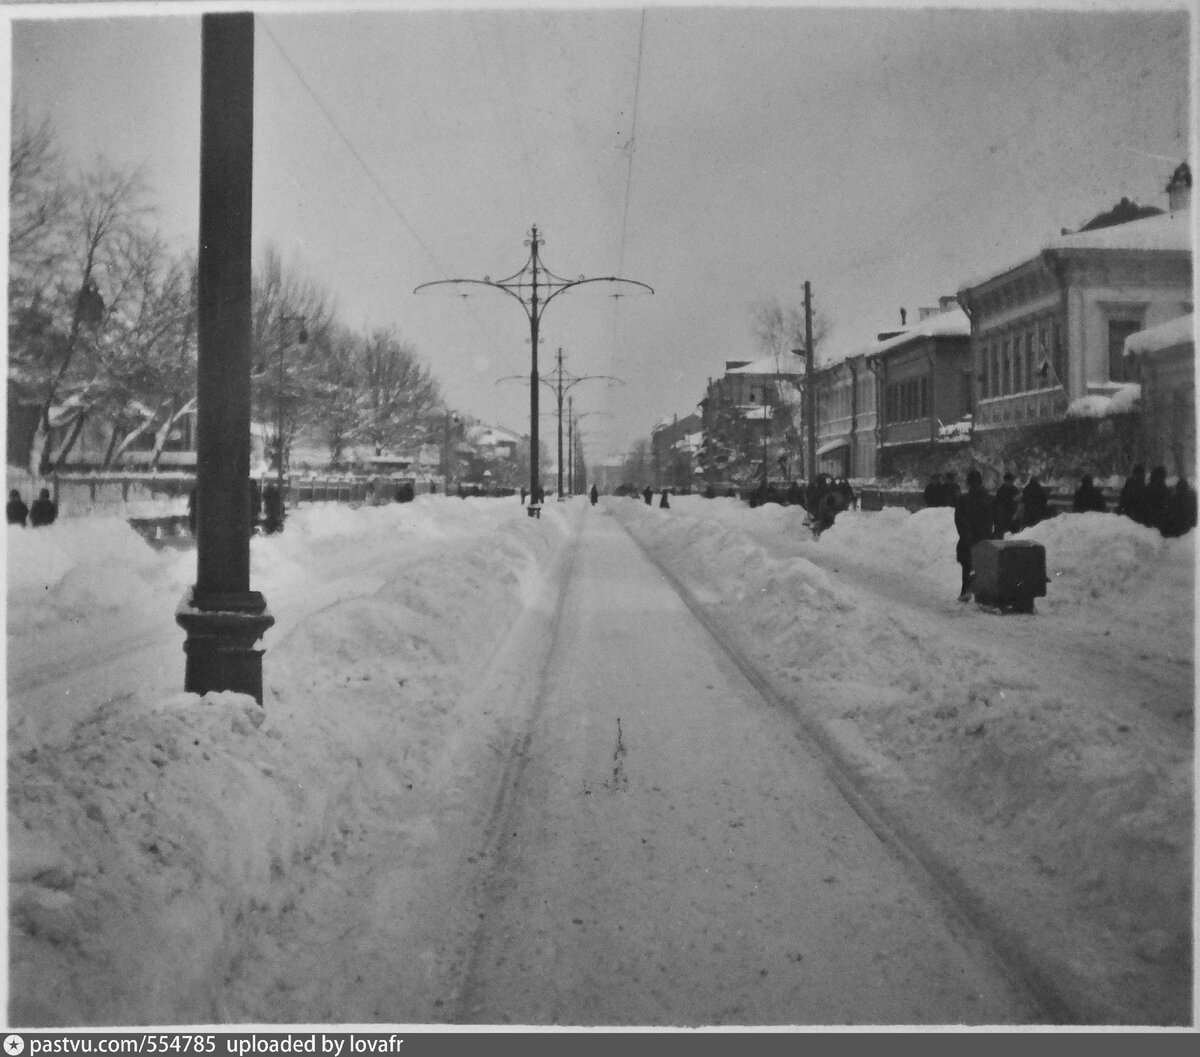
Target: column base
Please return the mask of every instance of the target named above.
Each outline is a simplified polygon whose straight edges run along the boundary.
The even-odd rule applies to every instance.
[[[274,622],[261,593],[250,591],[244,593],[197,595],[194,585],[180,602],[176,612],[176,622],[187,632],[184,647],[186,658],[184,691],[203,695],[209,692],[231,691],[251,695],[259,705],[263,704],[262,649],[255,649],[254,645]]]

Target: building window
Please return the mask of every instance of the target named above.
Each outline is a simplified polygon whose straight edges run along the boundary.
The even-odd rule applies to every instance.
[[[1035,331],[1031,329],[1026,333],[1025,342],[1025,365],[1024,376],[1026,390],[1033,390],[1037,388],[1037,363],[1035,357]]]
[[[1142,329],[1141,320],[1110,320],[1108,326],[1109,375],[1111,382],[1136,382],[1140,380],[1140,364],[1135,356],[1124,356],[1124,346],[1126,338]]]
[[[1004,339],[1002,346],[1000,368],[1000,374],[999,395],[1008,395],[1012,392],[1011,385],[1010,343],[1009,339]]]

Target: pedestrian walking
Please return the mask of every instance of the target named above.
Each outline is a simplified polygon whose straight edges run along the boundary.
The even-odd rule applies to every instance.
[[[527,490],[523,485],[520,491],[520,497],[521,505],[525,505],[527,497]]]
[[[1005,472],[1002,483],[997,489],[995,497],[996,524],[995,529],[999,538],[1008,533],[1019,531],[1018,512],[1020,501],[1020,492],[1015,483],[1015,475],[1011,472]]]
[[[7,524],[17,524],[25,528],[29,511],[18,490],[12,489],[6,507]]]
[[[838,477],[834,483],[834,489],[841,498],[841,502],[839,512],[853,508],[855,503],[855,494],[851,485],[848,479],[844,477]]]
[[[44,488],[40,490],[39,495],[32,505],[29,512],[29,522],[32,527],[45,526],[52,524],[56,520],[58,511],[55,503],[50,497],[49,489]]]
[[[263,494],[264,522],[264,531],[268,534],[272,534],[283,530],[284,514],[282,499],[278,486],[273,482],[267,485]]]
[[[1031,527],[1050,517],[1049,502],[1049,494],[1036,475],[1032,475],[1022,491],[1021,508],[1022,506],[1021,523],[1022,528]]]
[[[668,490],[664,488],[662,491],[659,506],[662,509],[669,509]]]
[[[1184,476],[1180,475],[1170,495],[1167,507],[1167,515],[1161,531],[1164,536],[1170,538],[1183,536],[1197,526],[1197,496]]]
[[[925,507],[934,507],[942,505],[942,478],[940,473],[932,473],[923,492],[923,499]]]
[[[977,543],[993,538],[995,531],[995,505],[993,497],[983,486],[982,475],[978,469],[972,469],[966,474],[967,491],[959,497],[955,507],[955,525],[958,535],[956,547],[956,558],[962,569],[962,585],[958,601],[968,602],[972,596],[972,549]]]
[[[1075,513],[1092,512],[1104,513],[1107,509],[1107,502],[1104,496],[1094,485],[1093,477],[1089,474],[1083,474],[1079,485],[1074,494],[1072,508]]]
[[[642,493],[646,505],[652,505],[653,491],[648,484],[644,489]]]
[[[1123,486],[1117,502],[1116,513],[1128,517],[1140,523],[1144,523],[1144,514],[1143,494],[1145,490],[1145,470],[1143,464],[1134,464]]]
[[[956,506],[962,492],[957,480],[956,474],[952,470],[945,473],[941,492],[942,496],[942,505],[953,508]]]
[[[1167,512],[1170,499],[1170,491],[1166,483],[1167,472],[1165,466],[1159,465],[1152,469],[1142,496],[1143,523],[1150,527],[1162,530],[1167,520]]]
[[[599,495],[597,487],[594,483],[590,491],[590,499],[591,505],[595,506],[597,504]]]

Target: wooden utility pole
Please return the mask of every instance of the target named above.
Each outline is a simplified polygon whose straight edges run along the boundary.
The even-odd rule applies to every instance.
[[[812,332],[811,283],[807,279],[804,283],[805,305],[805,407],[806,431],[806,469],[808,482],[813,482],[816,477],[816,403],[814,383],[814,356]]]

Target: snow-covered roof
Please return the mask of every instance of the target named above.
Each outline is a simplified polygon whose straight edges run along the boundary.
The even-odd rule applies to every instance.
[[[753,375],[771,375],[778,374],[788,376],[795,376],[803,373],[803,365],[801,359],[789,353],[778,356],[772,355],[766,356],[740,367],[729,369],[726,374]]]
[[[926,337],[959,336],[970,337],[970,320],[960,306],[956,306],[946,311],[934,313],[893,337],[875,343],[869,351],[875,353],[887,351]]]
[[[1100,250],[1121,251],[1190,251],[1193,247],[1193,218],[1190,208],[1088,231],[1069,232],[1050,238],[1039,251],[1027,254],[1003,267],[990,269],[960,284],[960,290],[971,289],[1017,269],[1035,259],[1046,251],[1065,253]]]
[[[768,420],[773,418],[773,409],[770,405],[751,404],[747,405],[738,405],[738,411],[741,417],[748,419],[761,420]]]
[[[1044,249],[1069,251],[1082,249],[1186,251],[1191,249],[1193,242],[1192,215],[1190,209],[1160,214],[1128,222],[1087,231],[1072,232],[1051,238],[1045,245]]]
[[[1125,354],[1136,354],[1149,353],[1195,341],[1195,325],[1194,314],[1189,313],[1159,325],[1134,333],[1125,340]]]

